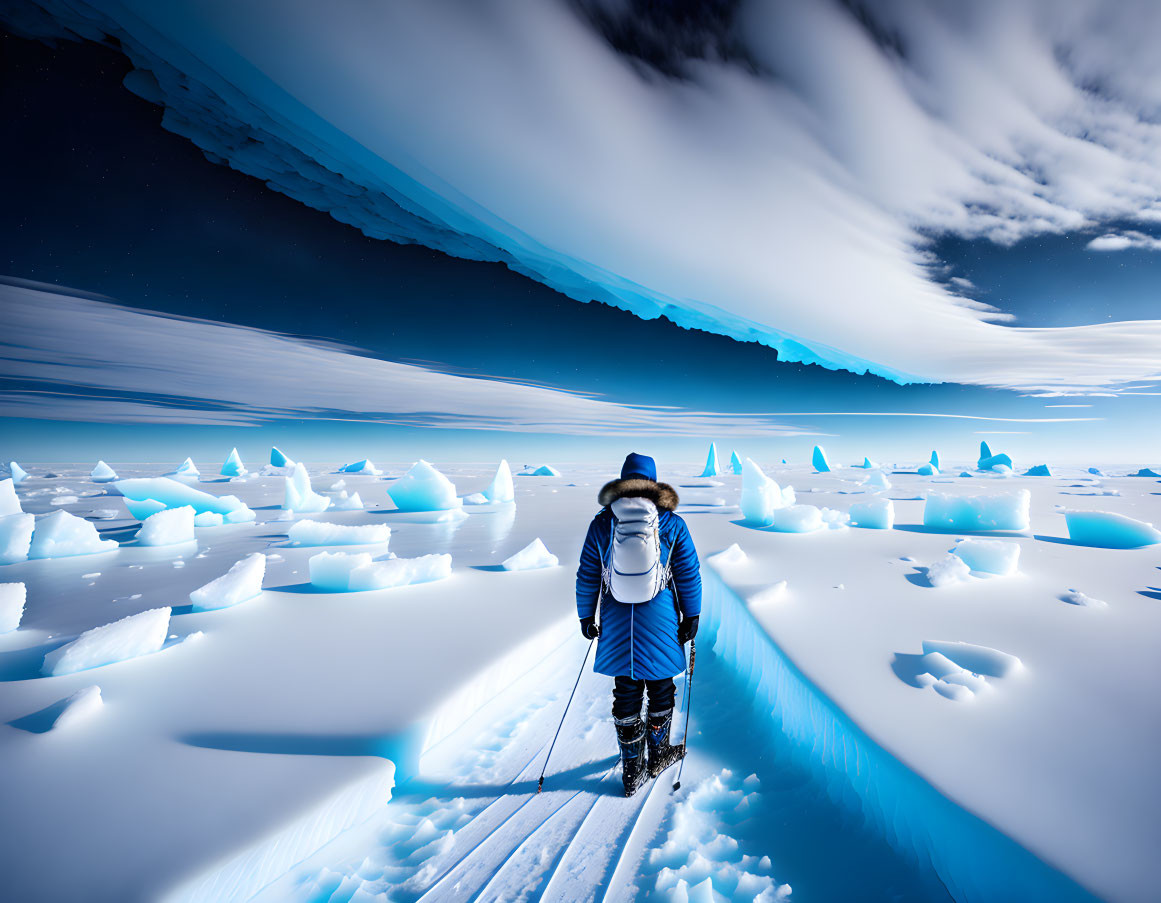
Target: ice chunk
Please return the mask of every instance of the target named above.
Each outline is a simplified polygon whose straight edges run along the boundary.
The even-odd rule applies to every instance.
[[[332,499],[332,509],[341,511],[354,510],[363,510],[364,506],[359,493],[355,492],[349,495],[343,490],[338,497]]]
[[[340,469],[340,472],[353,473],[361,473],[371,475],[378,475],[382,473],[369,459],[365,459],[346,465]]]
[[[793,505],[773,511],[771,529],[779,532],[798,533],[812,532],[821,529],[824,525],[823,513],[818,507],[810,505]]]
[[[310,558],[309,567],[312,586],[327,592],[369,591],[437,580],[450,576],[452,560],[449,554],[433,554],[411,559],[399,558],[374,561],[369,553],[324,552]]]
[[[924,511],[924,525],[950,531],[1017,531],[1029,529],[1030,494],[1027,489],[1014,492],[989,495],[957,495],[937,493],[928,493]]]
[[[1026,476],[1041,476],[1048,477],[1052,475],[1046,463],[1030,467],[1024,474]]]
[[[255,521],[256,517],[255,512],[251,509],[243,505],[242,507],[231,511],[224,515],[224,522],[230,524],[237,524]]]
[[[549,476],[556,477],[560,476],[560,472],[556,469],[546,464],[538,466],[529,466],[520,471],[519,475],[526,476]]]
[[[9,465],[10,475],[11,480],[16,484],[21,483],[28,476],[27,472],[23,470],[17,462],[11,461]]]
[[[740,509],[744,519],[754,525],[767,526],[772,523],[774,511],[794,503],[795,499],[792,487],[780,488],[777,482],[765,475],[759,466],[749,457],[743,463]]]
[[[303,546],[347,545],[388,543],[391,535],[390,527],[386,524],[345,525],[314,521],[307,519],[294,524],[289,531],[289,539]]]
[[[940,463],[938,454],[936,450],[933,450],[929,459],[929,463],[938,470],[940,467]]]
[[[940,472],[936,466],[929,463],[927,463],[920,466],[917,471],[919,475],[929,476],[938,475]]]
[[[549,552],[541,540],[537,538],[527,546],[502,562],[502,567],[509,571],[556,567],[559,563],[557,556]]]
[[[196,513],[191,505],[181,507],[166,509],[150,516],[144,521],[136,536],[137,544],[145,546],[159,546],[195,542],[194,522]]]
[[[702,477],[710,477],[718,475],[719,471],[719,466],[716,449],[716,444],[711,442],[709,449],[705,466],[703,470]]]
[[[194,520],[194,527],[219,526],[223,524],[224,519],[222,514],[215,512],[204,511],[195,515]]]
[[[868,458],[869,457],[864,457],[864,460],[862,464],[857,466],[867,470],[871,470],[879,466]]]
[[[1131,476],[1140,477],[1148,477],[1157,478],[1161,477],[1161,474],[1154,470],[1146,467],[1138,470],[1139,471]]]
[[[928,567],[927,578],[931,586],[938,588],[959,583],[966,582],[970,577],[970,569],[966,563],[955,554],[949,554],[944,558],[937,561]]]
[[[481,492],[476,492],[463,497],[464,504],[469,505],[481,505],[488,504],[489,502],[488,498]]]
[[[17,514],[21,514],[23,510],[15,491],[15,484],[13,478],[9,478],[0,481],[0,516],[7,516]]]
[[[214,610],[232,606],[255,597],[261,593],[267,557],[261,553],[253,553],[233,564],[227,573],[215,579],[190,593],[189,597],[194,609],[198,611]]]
[[[41,518],[36,524],[28,554],[29,559],[40,559],[66,557],[116,550],[120,544],[111,540],[102,540],[93,524],[66,511],[59,511]]]
[[[1010,575],[1017,572],[1020,550],[1018,542],[968,538],[959,541],[952,551],[973,571],[999,575]]]
[[[848,513],[843,511],[826,507],[821,507],[820,512],[822,520],[826,527],[833,530],[840,529],[844,529],[850,524],[850,517]]]
[[[13,563],[18,561],[25,560],[28,556],[34,529],[35,520],[33,514],[13,514],[0,517],[0,565]]]
[[[816,445],[813,450],[812,457],[812,462],[814,469],[818,472],[830,472],[831,470],[824,449],[820,446]]]
[[[412,465],[405,475],[391,485],[388,494],[398,509],[402,511],[426,511],[454,509],[462,506],[462,500],[457,498],[454,484],[445,476],[425,460],[421,460]]]
[[[99,460],[91,472],[90,476],[92,481],[98,483],[112,482],[118,478],[113,469],[103,460]]]
[[[178,467],[174,473],[175,476],[184,479],[198,478],[201,475],[191,458],[187,457]]]
[[[1088,473],[1098,476],[1104,476],[1103,472],[1099,468],[1095,467],[1089,467],[1087,470]]]
[[[0,583],[0,634],[16,630],[19,626],[25,606],[27,593],[25,584],[21,582],[13,582],[11,583]]]
[[[119,480],[113,484],[125,499],[125,503],[131,515],[141,521],[162,509],[190,506],[198,513],[210,511],[225,515],[235,512],[249,513],[248,519],[253,520],[253,514],[236,496],[230,495],[218,497],[202,491],[182,482],[165,477],[151,478],[136,478]]]
[[[158,651],[163,645],[167,636],[171,609],[166,607],[146,611],[84,632],[77,639],[45,655],[42,674],[58,676],[125,660]]]
[[[894,511],[893,502],[888,499],[874,499],[869,501],[852,505],[849,510],[851,525],[859,527],[873,529],[892,529],[894,521]]]
[[[293,467],[295,462],[290,459],[278,448],[272,446],[270,453],[269,462],[270,466],[278,468],[287,467]]]
[[[92,685],[79,690],[64,701],[63,707],[52,722],[51,729],[56,730],[85,721],[103,708],[103,702],[100,687],[96,685]]]
[[[324,511],[332,505],[330,499],[317,493],[313,490],[308,472],[302,462],[294,464],[293,475],[285,478],[285,492],[282,508],[289,511],[307,513],[316,513]]]
[[[1010,457],[1006,454],[998,454],[980,460],[977,465],[978,469],[982,471],[1011,472],[1013,466]]]
[[[1150,523],[1140,521],[1118,513],[1098,511],[1063,510],[1071,541],[1078,544],[1104,548],[1125,549],[1143,547],[1161,542],[1161,533]]]
[[[748,558],[746,554],[736,542],[727,548],[706,558],[706,563],[712,566],[717,570],[733,567],[747,562]]]
[[[220,473],[226,476],[244,476],[247,472],[236,448],[233,448],[221,468]]]
[[[864,486],[869,491],[883,491],[891,488],[892,485],[885,474],[881,471],[874,471],[867,476],[860,485]]]
[[[965,471],[961,471],[958,477],[965,478],[972,478],[975,476],[971,472]]]
[[[743,464],[736,451],[731,451],[731,470],[735,475],[739,475],[743,473]]]
[[[1085,607],[1104,608],[1108,606],[1105,601],[1091,597],[1084,593],[1075,589],[1071,589],[1060,596],[1061,600],[1074,605]]]
[[[921,645],[924,653],[938,652],[962,668],[975,674],[1001,678],[1019,672],[1023,666],[1021,660],[1014,656],[989,647],[961,642],[935,641],[924,640]]]
[[[482,493],[486,501],[497,503],[504,503],[514,501],[514,488],[511,471],[506,459],[502,459],[490,484]]]

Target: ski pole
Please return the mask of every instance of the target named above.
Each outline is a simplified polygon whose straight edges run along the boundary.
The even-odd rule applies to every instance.
[[[680,761],[677,777],[672,789],[674,793],[681,787],[681,776],[685,759],[688,754],[688,745],[690,722],[690,703],[692,688],[692,682],[696,653],[695,640],[690,639],[690,657],[687,675],[687,686],[684,700],[685,716],[685,728],[683,740],[685,752]]]
[[[561,720],[549,749],[538,783],[537,794],[541,792],[543,787],[547,766],[556,742],[579,683],[596,637],[592,637],[588,646],[576,681],[565,707]]]

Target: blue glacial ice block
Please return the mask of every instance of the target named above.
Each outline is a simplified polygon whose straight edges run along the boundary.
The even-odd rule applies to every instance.
[[[1026,476],[1042,476],[1047,477],[1052,475],[1046,463],[1030,467],[1024,474]]]
[[[378,475],[382,472],[368,459],[364,459],[344,466],[340,470],[340,472],[351,473],[362,473],[370,475]]]
[[[860,726],[807,678],[752,617],[750,610],[711,567],[705,567],[700,644],[707,645],[746,685],[744,694],[771,717],[768,726],[791,746],[790,755],[813,774],[821,792],[881,835],[891,846],[923,868],[932,868],[947,888],[949,896],[960,903],[993,903],[999,901],[1051,901],[1055,903],[1096,903],[1096,898],[1007,836],[945,796],[868,737]],[[759,722],[756,731],[768,728]]]
[[[731,454],[731,470],[736,475],[740,475],[743,470],[743,464],[735,449]]]
[[[294,462],[290,459],[277,447],[272,447],[270,453],[270,465],[276,467],[282,467],[293,466]]]
[[[986,441],[980,441],[980,447],[979,460],[982,461],[993,456],[993,452],[991,451],[990,447]]]
[[[1087,470],[1088,473],[1099,476],[1104,476],[1103,472],[1097,467],[1089,467]]]
[[[15,484],[19,484],[28,476],[27,472],[23,470],[17,462],[13,461],[9,463],[10,476]]]
[[[936,450],[933,450],[930,457],[929,462],[932,466],[939,470],[940,467],[939,457]]]
[[[1151,524],[1115,512],[1064,510],[1064,514],[1071,541],[1083,545],[1114,549],[1131,549],[1161,543],[1161,532]]]
[[[927,463],[920,466],[917,470],[918,474],[921,475],[931,476],[938,475],[940,472],[937,466],[931,463]]]
[[[874,499],[866,502],[853,504],[849,509],[850,521],[852,526],[871,529],[892,529],[894,521],[894,513],[893,502],[889,499]]]
[[[247,472],[236,448],[233,448],[223,465],[220,471],[221,475],[230,476],[242,476]]]
[[[812,459],[813,466],[816,471],[822,473],[831,471],[824,448],[816,445],[813,450]]]
[[[980,459],[978,463],[978,469],[984,471],[991,470],[995,470],[1001,467],[1005,467],[1009,469],[1013,467],[1012,461],[1009,455],[1001,453]]]
[[[237,516],[252,519],[252,513],[243,502],[233,495],[217,497],[186,484],[166,477],[134,478],[119,480],[112,484],[121,494],[131,515],[141,521],[160,510],[188,505],[194,508],[195,513],[214,512],[225,516],[237,512]]]
[[[1161,478],[1161,474],[1150,468],[1142,468],[1135,474],[1132,476],[1143,477]]]
[[[462,507],[462,500],[457,497],[455,485],[428,462],[420,460],[409,469],[406,474],[391,485],[388,494],[398,509],[402,511],[437,511]]]
[[[946,531],[963,532],[994,531],[1021,531],[1029,528],[1030,491],[1020,490],[1016,492],[985,495],[956,495],[940,493],[928,493],[924,511],[924,525]]]
[[[877,465],[873,462],[870,461],[869,457],[865,456],[862,464],[857,466],[867,470],[875,468]]]
[[[711,442],[705,466],[701,475],[703,477],[712,477],[719,475],[719,467],[715,443]]]

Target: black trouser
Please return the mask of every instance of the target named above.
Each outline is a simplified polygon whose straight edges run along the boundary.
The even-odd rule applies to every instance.
[[[675,684],[671,678],[652,680],[637,680],[624,676],[617,676],[614,681],[612,713],[615,719],[624,719],[640,715],[644,696],[647,688],[648,692],[648,709],[650,714],[666,713],[674,708]]]

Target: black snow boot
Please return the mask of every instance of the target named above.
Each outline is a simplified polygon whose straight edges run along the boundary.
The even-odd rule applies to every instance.
[[[630,797],[640,788],[647,778],[645,755],[645,726],[638,714],[627,718],[615,718],[614,722],[620,746],[624,792],[626,797]]]
[[[669,708],[666,712],[648,714],[647,721],[648,770],[650,777],[655,777],[685,756],[685,745],[671,745],[669,741],[673,710]]]

